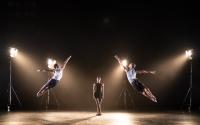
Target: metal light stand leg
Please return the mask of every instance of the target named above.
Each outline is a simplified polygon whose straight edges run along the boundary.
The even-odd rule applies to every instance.
[[[126,87],[124,87],[121,92],[120,94],[120,98],[119,96],[120,100],[123,96],[123,105],[126,110],[127,108],[127,99],[126,101],[127,97],[126,95],[127,95],[126,91]]]
[[[188,89],[187,93],[184,99],[182,107],[185,103],[186,103],[188,98],[189,98],[189,103],[187,109],[188,107],[188,112],[191,112],[192,104],[192,85],[193,87],[192,78],[192,60],[190,60],[190,85]]]
[[[57,107],[58,107],[59,104],[57,99],[55,95],[51,90],[50,88],[47,92],[47,96],[46,105],[45,107],[47,111],[48,110],[50,106],[50,100],[51,102],[50,98],[51,92],[52,94],[55,99]],[[50,74],[48,72],[48,80],[50,80]]]
[[[128,96],[132,104],[134,104],[134,102],[131,95],[126,86],[122,89],[120,96],[121,99],[123,96],[123,105],[126,110],[128,107],[127,102],[127,98]]]
[[[12,66],[11,57],[10,60],[10,67],[9,68],[10,72],[9,85],[9,102],[7,108],[8,113],[11,109],[12,99]]]
[[[127,95],[126,88],[125,88],[123,93],[124,103],[124,108],[127,109]]]
[[[128,95],[130,100],[133,105],[134,103],[133,96],[131,96],[131,94],[126,87],[127,96]]]
[[[58,100],[55,94],[52,92],[53,95],[55,99],[58,110],[59,109],[59,105],[60,105]]]
[[[9,103],[7,107],[7,111],[10,112],[11,111],[12,99],[12,91],[13,91],[16,98],[20,106],[22,106],[21,102],[19,98],[12,85],[12,60],[10,57],[10,66],[9,71],[10,69],[10,74],[9,87]]]
[[[49,109],[50,99],[50,88],[47,92],[47,96],[46,107],[45,105],[47,111]]]
[[[192,59],[190,62],[190,100],[189,104],[188,111],[191,112],[192,104],[192,86],[193,88],[192,81]]]
[[[50,102],[53,98],[54,98],[58,109],[59,105],[59,103],[54,92],[53,91],[52,92],[50,88],[47,92],[47,97],[46,104],[45,108],[46,106],[46,110],[48,110],[50,105]],[[50,96],[53,95],[52,99],[50,100]]]
[[[47,90],[47,95],[46,106],[45,107],[47,111],[49,109],[50,101],[50,89]],[[48,71],[47,76],[49,82],[50,79],[50,75]]]

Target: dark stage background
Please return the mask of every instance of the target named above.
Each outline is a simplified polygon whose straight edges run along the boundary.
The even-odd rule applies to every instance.
[[[177,2],[172,2],[168,1],[160,3],[156,2],[143,3],[143,2],[126,3],[119,1],[107,2],[101,1],[95,2],[88,2],[84,1],[75,3],[56,1],[51,2],[47,1],[32,0],[28,1],[18,0],[8,0],[1,9],[0,48],[0,103],[0,110],[6,110],[8,99],[9,67],[9,58],[8,47],[13,46],[19,49],[19,54],[21,58],[13,60],[13,85],[22,103],[22,107],[19,107],[15,98],[13,103],[16,109],[25,109],[29,110],[38,109],[44,109],[44,99],[35,97],[37,92],[47,79],[47,74],[43,73],[37,73],[36,69],[46,67],[46,61],[47,57],[52,57],[61,62],[71,54],[72,58],[67,66],[61,83],[51,91],[57,96],[59,104],[59,109],[95,109],[95,104],[92,97],[92,85],[97,75],[101,75],[105,86],[105,99],[103,105],[104,109],[121,109],[121,105],[122,100],[119,97],[124,84],[128,84],[125,74],[121,72],[116,73],[115,70],[119,67],[117,61],[112,57],[116,54],[129,60],[133,60],[137,65],[137,69],[157,70],[159,72],[155,75],[150,75],[138,76],[145,85],[147,85],[158,98],[157,104],[151,102],[137,93],[128,86],[130,91],[133,96],[134,104],[128,106],[130,110],[179,110],[186,93],[189,86],[189,74],[190,66],[187,61],[176,73],[176,66],[167,65],[164,69],[159,69],[160,65],[177,57],[184,53],[186,49],[194,48],[193,69],[193,110],[199,110],[200,103],[199,98],[200,81],[198,72],[200,67],[199,54],[199,39],[200,41],[199,30],[200,26],[199,21],[198,4],[181,1]],[[56,108],[54,98],[51,102],[54,109]]]

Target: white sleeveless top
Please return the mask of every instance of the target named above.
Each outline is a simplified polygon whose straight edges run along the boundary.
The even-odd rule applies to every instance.
[[[55,68],[54,75],[52,77],[52,79],[59,80],[60,81],[63,75],[63,70],[60,68],[56,69]]]
[[[136,79],[136,72],[134,68],[130,69],[126,72],[127,77],[129,82],[131,83],[135,80],[133,79]]]

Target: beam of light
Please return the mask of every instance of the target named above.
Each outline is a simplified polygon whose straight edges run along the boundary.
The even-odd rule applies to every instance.
[[[105,95],[107,95],[106,99],[105,97],[105,102],[104,102],[108,107],[112,109],[112,108],[116,108],[113,106],[113,102],[114,102],[119,99],[120,91],[124,88],[122,87],[126,81],[124,81],[124,77],[125,75],[123,70],[119,64],[116,65],[112,64],[115,65],[110,68],[108,68],[108,72],[104,75],[106,76],[104,79],[105,83]],[[111,88],[111,91],[110,89],[106,89],[107,88]],[[115,106],[117,106],[116,104]]]
[[[11,46],[9,53],[10,51],[10,57],[15,58],[17,56],[18,50],[16,48],[12,48]]]
[[[48,68],[53,69],[55,64],[56,64],[56,60],[50,58],[49,57],[47,61],[48,67]]]
[[[113,83],[115,85],[121,82],[122,82],[122,77],[123,79],[124,72],[121,68],[121,67],[118,66],[114,68],[109,74],[109,76],[108,74],[105,80],[109,83]]]
[[[15,70],[17,78],[20,82],[19,83],[21,84],[21,88],[23,88],[25,93],[27,90],[30,93],[34,91],[37,91],[47,79],[46,74],[44,73],[38,73],[37,71],[38,67],[42,67],[38,64],[40,64],[36,57],[27,53],[21,51],[18,54],[17,58],[15,62]]]
[[[187,58],[185,58],[185,54],[181,54],[183,55],[175,56],[173,57],[163,61],[156,65],[155,66],[156,74],[155,78],[156,76],[156,81],[155,81],[157,85],[156,85],[159,89],[160,93],[162,90],[162,93],[168,90],[170,86],[171,88],[172,86],[172,84],[170,84],[175,82],[173,82],[177,77],[177,75],[178,77],[182,68],[183,70],[183,67],[186,63],[187,62]],[[163,88],[165,89],[162,89]]]
[[[181,67],[182,68],[186,61],[185,55],[181,55],[174,58],[172,58],[170,59],[165,61],[157,66],[157,69],[158,73],[164,73],[165,75],[164,77],[169,80],[169,76],[174,77],[177,75],[178,71],[180,71]]]
[[[79,104],[84,107],[86,104],[88,107],[90,101],[86,101],[85,97],[88,96],[88,100],[92,97],[91,93],[92,89],[92,85],[94,81],[89,80],[87,76],[88,74],[83,71],[81,71],[81,68],[76,65],[75,65],[72,63],[68,63],[66,66],[65,70],[63,72],[63,76],[59,84],[54,89],[54,91],[59,99],[59,103],[63,104],[63,107],[74,107],[74,105]],[[63,62],[59,60],[58,60],[58,62]],[[78,100],[74,98],[79,98]],[[91,106],[93,106],[93,104],[92,102]],[[70,102],[67,100],[71,100]],[[93,99],[92,101],[93,103]],[[89,84],[90,83],[92,84]],[[63,99],[64,98],[66,99]]]
[[[186,50],[185,53],[186,58],[190,59],[191,61],[192,57],[192,53],[193,55],[192,50],[191,48],[190,50]]]

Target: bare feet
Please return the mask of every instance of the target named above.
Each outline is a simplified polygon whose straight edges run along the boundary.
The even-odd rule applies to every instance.
[[[157,99],[156,98],[151,92],[148,88],[145,88],[142,94],[146,97],[150,99],[151,101],[156,102],[157,102]]]
[[[37,97],[39,97],[43,95],[43,91],[40,91],[37,93]]]
[[[151,99],[152,101],[157,103],[157,99],[155,97],[151,97]]]
[[[101,116],[102,114],[101,113],[97,113],[96,116]]]

